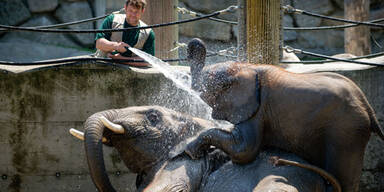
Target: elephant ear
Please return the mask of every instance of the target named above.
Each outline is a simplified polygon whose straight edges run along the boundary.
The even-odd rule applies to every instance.
[[[233,62],[228,62],[224,63],[219,63],[214,65],[208,66],[203,70],[201,79],[203,80],[201,82],[203,90],[199,90],[211,93],[213,93],[218,92],[226,89],[230,87],[238,78],[235,74],[239,71],[237,67],[233,67]]]
[[[242,122],[252,118],[257,114],[261,107],[261,94],[262,88],[260,78],[260,74],[253,70],[253,67],[247,68],[249,67],[243,65],[241,71],[232,76],[225,81],[221,83],[221,91],[217,97],[222,99],[217,100],[219,104],[217,110],[213,110],[217,113],[216,115],[227,118],[226,120],[234,124]]]

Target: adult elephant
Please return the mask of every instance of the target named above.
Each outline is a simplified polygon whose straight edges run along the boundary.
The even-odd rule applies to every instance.
[[[186,142],[192,137],[203,131],[215,126],[212,122],[182,114],[159,106],[143,106],[120,109],[108,110],[97,113],[88,118],[84,125],[85,134],[71,128],[71,133],[81,139],[85,139],[85,146],[87,159],[92,179],[99,192],[115,191],[109,180],[105,169],[102,148],[103,144],[116,148],[126,166],[133,172],[138,174],[137,186],[139,191],[158,192],[198,191],[223,192],[223,186],[228,191],[254,191],[283,190],[295,192],[299,191],[306,192],[323,192],[325,187],[324,181],[317,173],[300,168],[288,166],[284,167],[275,167],[268,161],[270,156],[276,156],[304,163],[304,161],[292,154],[277,151],[268,151],[261,157],[250,164],[245,166],[232,165],[227,155],[218,151],[205,154],[203,158],[194,161],[184,153],[179,154],[184,148]],[[233,181],[227,180],[236,175]]]
[[[96,113],[88,118],[84,124],[85,133],[71,129],[70,132],[81,139],[85,139],[85,146],[86,154],[92,180],[100,192],[110,192],[115,190],[111,184],[105,169],[102,146],[104,144],[116,148],[121,158],[130,171],[139,174],[138,186],[142,187],[149,184],[162,164],[169,159],[169,152],[176,147],[182,146],[182,142],[188,138],[195,135],[203,129],[215,126],[212,122],[178,113],[172,110],[158,106],[141,106],[139,107],[131,107],[119,109],[108,110]],[[190,184],[192,190],[198,184]]]
[[[362,91],[349,79],[339,74],[329,73],[294,74],[278,67],[269,65],[259,65],[235,62],[225,62],[204,67],[205,52],[205,45],[200,39],[193,39],[188,46],[188,57],[191,61],[192,87],[201,92],[200,96],[207,104],[213,108],[212,117],[216,119],[226,120],[236,125],[232,131],[224,131],[220,129],[211,129],[204,132],[188,146],[186,152],[193,158],[199,157],[200,152],[209,145],[213,145],[221,149],[230,156],[234,163],[245,164],[253,161],[263,147],[276,147],[294,153],[315,165],[324,169],[332,174],[341,182],[343,192],[357,192],[363,164],[363,158],[366,145],[372,131],[378,134],[384,139],[383,131],[380,127],[373,111]]]

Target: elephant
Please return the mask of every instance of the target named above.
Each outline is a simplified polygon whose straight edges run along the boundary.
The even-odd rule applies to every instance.
[[[268,149],[252,162],[246,165],[238,165],[230,163],[228,156],[217,151],[205,154],[202,159],[192,160],[187,154],[183,153],[175,158],[170,159],[163,164],[157,171],[155,177],[152,177],[151,183],[145,187],[143,191],[154,192],[184,191],[217,192],[230,192],[234,191],[243,192],[250,192],[248,191],[258,192],[279,191],[284,192],[324,192],[326,188],[325,179],[331,181],[338,190],[342,187],[331,177],[323,175],[324,179],[320,176],[317,171],[313,172],[299,167],[289,166],[276,167],[269,159],[276,155],[282,158],[293,160],[296,163],[305,164],[306,162],[293,154],[277,150]],[[336,191],[341,192],[341,189]]]
[[[158,106],[140,106],[138,107],[131,107],[120,109],[113,109],[100,112],[94,114],[87,119],[84,124],[84,133],[71,129],[71,133],[81,139],[84,139],[87,161],[90,171],[91,177],[96,187],[100,191],[115,191],[106,173],[103,156],[102,146],[105,145],[116,148],[121,158],[130,171],[138,174],[138,186],[144,185],[149,182],[149,178],[153,177],[158,166],[168,159],[169,152],[175,147],[183,144],[179,143],[196,134],[203,129],[215,126],[212,122],[178,113],[170,109]]]
[[[363,165],[363,159],[365,148],[372,132],[377,134],[384,140],[383,129],[380,127],[374,112],[360,88],[351,80],[341,75],[329,72],[298,74],[289,72],[278,66],[231,61],[205,66],[206,47],[202,40],[195,38],[188,45],[188,58],[191,64],[192,88],[199,92],[202,100],[212,107],[212,118],[229,121],[235,126],[233,130],[227,131],[220,129],[209,129],[200,134],[195,140],[188,144],[185,152],[193,158],[199,158],[207,146],[215,146],[229,155],[233,163],[246,164],[255,160],[260,152],[267,147],[273,147],[296,154],[310,163],[323,169],[335,176],[340,182],[343,192],[357,192]],[[328,191],[333,188],[328,187]]]
[[[246,166],[233,165],[227,155],[219,150],[212,149],[201,158],[194,160],[183,152],[189,140],[193,140],[200,132],[218,126],[210,121],[193,117],[159,106],[141,106],[108,110],[96,113],[88,118],[84,124],[85,134],[74,129],[69,130],[73,135],[85,141],[86,155],[92,179],[99,192],[115,191],[109,180],[104,164],[102,149],[103,144],[116,148],[121,158],[130,171],[138,174],[136,183],[138,191],[159,192],[188,191],[204,191],[217,192],[222,191],[225,185],[227,191],[235,190],[246,191],[267,191],[271,189],[293,191],[323,192],[325,188],[325,183],[322,177],[313,171],[291,166],[275,167],[269,160],[269,156],[277,156],[305,164],[306,162],[295,155],[281,151],[267,150],[263,156]],[[234,176],[238,176],[234,181],[228,180]],[[329,181],[333,178],[324,177]],[[228,130],[234,128],[229,126]]]

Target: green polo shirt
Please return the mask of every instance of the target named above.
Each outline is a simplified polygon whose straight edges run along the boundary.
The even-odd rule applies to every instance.
[[[135,30],[131,30],[123,31],[123,36],[122,38],[123,42],[127,43],[128,44],[132,47],[137,43],[139,36],[139,29],[133,29]],[[155,35],[152,29],[149,34],[148,38],[144,44],[143,48],[141,50],[149,54],[154,55],[155,55]],[[114,15],[112,14],[105,18],[100,28],[101,29],[111,29],[114,17]],[[108,40],[110,40],[111,36],[111,32],[108,32],[104,33],[97,33],[96,36],[95,40],[102,38],[104,38]],[[132,57],[132,53],[129,49],[125,52],[121,54],[126,57]],[[124,24],[124,28],[135,27],[130,25],[125,20]],[[140,23],[139,26],[140,28]]]

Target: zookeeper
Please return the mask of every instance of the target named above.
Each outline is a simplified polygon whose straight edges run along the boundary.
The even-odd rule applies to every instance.
[[[121,32],[115,32],[97,33],[95,38],[97,51],[95,54],[96,57],[108,57],[114,59],[141,59],[126,48],[131,47],[137,48],[151,55],[155,55],[155,35],[152,29],[135,29]],[[120,12],[114,13],[105,18],[100,28],[101,29],[112,29],[147,26],[145,23],[140,20],[145,11],[146,0],[126,0],[124,7]],[[148,66],[148,63],[136,62],[129,62],[125,64],[133,66]]]

